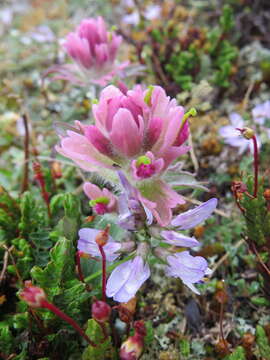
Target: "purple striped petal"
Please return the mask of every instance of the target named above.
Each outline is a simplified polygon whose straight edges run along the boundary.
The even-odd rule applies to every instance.
[[[204,221],[211,216],[212,212],[216,209],[217,204],[217,200],[216,198],[212,198],[201,205],[196,207],[193,209],[185,212],[179,215],[171,221],[172,226],[178,227],[180,231],[181,230],[185,230],[190,229],[196,226]]]

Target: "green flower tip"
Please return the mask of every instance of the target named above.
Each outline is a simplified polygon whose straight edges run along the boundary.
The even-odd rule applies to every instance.
[[[151,164],[151,159],[148,157],[144,155],[145,156],[140,156],[137,160],[136,162],[136,166],[139,166],[143,164],[146,165]]]
[[[188,112],[184,114],[183,120],[185,120],[191,116],[193,116],[193,117],[197,115],[197,110],[195,108],[191,108]]]
[[[145,103],[149,106],[151,106],[151,99],[152,93],[154,89],[154,86],[152,85],[151,84],[148,88],[148,90],[144,98]]]
[[[89,205],[92,207],[96,205],[97,204],[101,203],[107,205],[109,203],[109,199],[106,197],[101,197],[94,199],[89,202]]]

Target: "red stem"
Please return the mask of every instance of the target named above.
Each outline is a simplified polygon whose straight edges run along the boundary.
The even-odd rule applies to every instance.
[[[48,302],[49,301],[44,300],[41,307],[46,308],[54,313],[54,314],[68,323],[93,347],[97,347],[97,346],[86,334],[81,328],[74,320],[64,313],[58,308],[53,304]]]
[[[78,270],[78,274],[80,281],[84,283],[84,278],[81,266],[80,257],[80,253],[79,250],[76,254],[76,261]]]
[[[253,135],[252,140],[253,140],[254,152],[254,189],[253,196],[256,197],[257,197],[258,187],[258,178],[259,162],[258,149],[257,140],[255,135]]]
[[[105,303],[106,301],[106,256],[103,247],[104,246],[98,245],[100,253],[101,253],[102,259],[102,299]]]

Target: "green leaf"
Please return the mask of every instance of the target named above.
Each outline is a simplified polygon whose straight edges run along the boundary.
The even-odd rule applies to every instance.
[[[234,352],[227,357],[225,358],[228,360],[244,360],[246,359],[245,355],[245,351],[244,351],[243,347],[239,346],[234,350]]]
[[[181,357],[181,360],[183,356],[183,360],[184,359],[188,357],[189,357],[190,353],[190,344],[188,340],[184,338],[180,340],[179,345]]]
[[[266,360],[270,360],[270,347],[269,342],[264,329],[262,326],[258,325],[256,328],[256,342],[259,349],[259,352],[262,358],[263,358]]]
[[[37,266],[34,266],[31,271],[32,276],[37,283],[37,285],[44,289],[50,299],[61,292],[60,288],[63,283],[74,278],[75,270],[75,264],[74,260],[75,250],[71,240],[69,240],[63,237],[58,240],[56,245],[52,248],[50,252],[50,256],[51,260],[47,266],[43,269]]]
[[[90,338],[97,346],[95,347],[89,345],[84,351],[82,356],[82,360],[93,360],[116,359],[115,349],[112,346],[111,339],[109,336],[104,342],[104,338],[102,330],[100,326],[94,319],[89,319],[91,320],[88,320],[86,333]]]
[[[3,353],[9,354],[12,348],[13,344],[13,337],[10,330],[8,325],[4,324],[0,324],[0,348]]]

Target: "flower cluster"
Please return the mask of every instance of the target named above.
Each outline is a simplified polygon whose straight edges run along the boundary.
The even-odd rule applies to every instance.
[[[144,238],[144,241],[137,241],[137,247],[136,252],[133,258],[117,266],[111,274],[107,282],[106,295],[119,302],[127,302],[133,297],[142,285],[150,276],[150,267],[147,261],[154,256],[165,264],[165,271],[168,276],[181,278],[182,282],[196,293],[199,293],[193,284],[200,283],[206,275],[210,274],[210,270],[205,259],[199,256],[193,256],[184,248],[192,248],[198,246],[199,242],[194,238],[181,233],[180,231],[191,229],[208,218],[216,208],[217,200],[213,198],[189,211],[182,213],[174,218],[169,226],[168,230],[163,230],[157,235],[154,230],[150,239]],[[79,231],[79,237],[78,248],[83,251],[93,256],[100,257],[96,243],[97,229],[85,228]],[[104,249],[108,260],[116,259],[120,254],[125,245],[110,238]],[[156,246],[150,245],[155,238]],[[130,243],[129,251],[134,244]]]
[[[185,143],[189,135],[188,117],[195,114],[194,108],[185,114],[184,108],[178,105],[175,99],[171,99],[160,86],[150,86],[146,88],[138,84],[130,90],[123,83],[118,87],[110,85],[102,90],[99,99],[92,106],[94,124],[85,125],[78,121],[60,140],[60,144],[56,148],[59,153],[75,162],[83,170],[97,173],[113,183],[116,190],[114,194],[106,188],[101,189],[96,185],[86,181],[83,187],[84,191],[94,212],[99,216],[109,213],[115,217],[116,221],[127,233],[128,242],[117,242],[106,232],[106,241],[99,243],[100,231],[92,228],[84,228],[79,231],[78,251],[102,259],[103,277],[103,302],[106,295],[119,302],[128,302],[150,276],[150,260],[154,258],[164,265],[165,272],[168,276],[180,278],[189,288],[198,293],[194,284],[200,283],[210,272],[205,259],[199,256],[193,256],[185,249],[198,246],[199,242],[181,231],[190,229],[207,219],[216,208],[217,200],[211,199],[193,209],[180,214],[173,218],[173,212],[176,207],[185,203],[184,199],[172,186],[190,183],[192,187],[198,186],[191,174],[179,170],[182,166],[175,162],[190,149]],[[100,18],[96,21],[90,19],[83,21],[76,32],[69,35],[65,46],[70,56],[84,69],[97,68],[103,61],[112,64],[120,39],[114,36],[110,38],[106,32],[104,22]],[[116,267],[106,282],[106,261],[113,262],[123,253],[130,253],[130,258]],[[174,179],[171,184],[169,178]]]
[[[107,32],[106,25],[102,17],[98,17],[97,19],[89,18],[82,21],[75,31],[68,34],[63,45],[64,49],[74,62],[73,64],[57,65],[50,68],[46,74],[53,73],[59,74],[53,78],[67,80],[76,84],[82,85],[91,83],[95,83],[104,86],[121,70],[125,68],[128,64],[128,61],[119,65],[116,64],[116,56],[120,45],[122,41],[122,37],[113,32]]]

